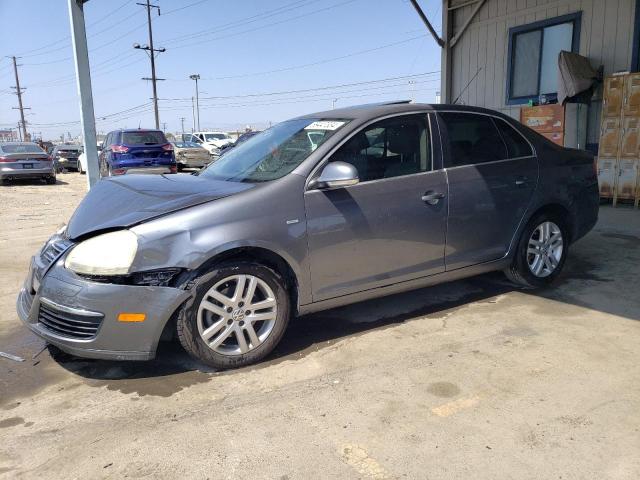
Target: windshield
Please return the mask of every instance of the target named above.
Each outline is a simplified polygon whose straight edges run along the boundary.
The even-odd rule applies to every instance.
[[[149,145],[154,144],[162,144],[167,143],[163,133],[160,131],[144,131],[140,131],[128,132],[122,132],[122,143],[126,145],[147,144]]]
[[[4,153],[45,153],[41,148],[34,144],[6,144],[4,145],[0,145],[0,151]]]
[[[229,139],[231,138],[227,135],[223,133],[204,133],[205,141],[224,140]]]
[[[278,124],[271,128],[252,137],[227,153],[200,173],[200,175],[221,180],[245,182],[263,182],[278,179],[291,172],[299,165],[319,146],[333,135],[349,121],[339,120],[321,121],[313,119],[295,119]],[[314,142],[310,140],[309,133],[314,133]]]

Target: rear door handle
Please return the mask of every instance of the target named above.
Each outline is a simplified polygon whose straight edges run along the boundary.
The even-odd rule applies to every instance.
[[[435,205],[446,196],[443,193],[428,191],[421,197],[422,201],[430,205]]]

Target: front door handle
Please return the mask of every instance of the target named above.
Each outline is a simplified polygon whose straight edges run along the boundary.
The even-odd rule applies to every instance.
[[[527,184],[529,180],[528,177],[524,176],[520,176],[516,178],[515,183],[516,186],[520,186],[525,185]]]
[[[432,191],[428,191],[421,197],[422,201],[430,205],[436,205],[439,201],[445,197],[446,196],[442,193]]]

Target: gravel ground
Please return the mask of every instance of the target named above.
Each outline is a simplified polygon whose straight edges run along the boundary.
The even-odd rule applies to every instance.
[[[0,350],[26,358],[22,363],[0,357],[0,478],[221,478],[506,479],[636,479],[640,477],[640,294],[640,211],[603,207],[597,229],[572,247],[564,274],[553,289],[534,292],[515,290],[497,273],[325,312],[294,320],[277,351],[261,365],[225,373],[211,372],[192,361],[174,344],[163,345],[156,360],[143,363],[87,361],[43,349],[43,343],[20,325],[13,305],[31,256],[57,227],[66,221],[85,192],[85,177],[66,173],[55,186],[27,182],[0,187],[0,275]]]

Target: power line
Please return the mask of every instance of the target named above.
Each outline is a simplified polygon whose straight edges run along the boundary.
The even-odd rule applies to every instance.
[[[418,36],[372,48],[358,51],[343,55],[318,61],[271,70],[233,75],[204,78],[202,80],[225,80],[250,77],[260,75],[265,75],[290,71],[320,65],[361,55],[377,51],[399,45],[408,43],[424,37],[426,36],[424,34]]]
[[[208,41],[213,41],[233,37],[247,33],[253,32],[292,21],[318,13],[326,11],[352,3],[359,0],[345,0],[345,1],[332,5],[299,15],[253,28],[217,37]],[[181,49],[203,44],[203,42],[194,42],[172,47],[174,49]],[[166,43],[171,44],[171,41]]]
[[[52,46],[71,39],[71,35],[67,35],[55,41],[51,42],[44,46],[40,47],[20,53],[20,56],[25,58],[40,55],[46,54],[47,52],[40,53],[36,55],[31,55],[31,53],[39,51],[44,50]],[[108,13],[100,19],[88,25],[89,26],[94,26],[110,18],[112,15],[120,10],[130,3],[130,0],[125,0],[120,6]],[[53,51],[57,51],[60,49],[50,50]]]
[[[206,29],[191,33],[168,38],[162,41],[165,43],[169,43],[177,41],[186,40],[220,32],[235,27],[244,25],[275,16],[296,9],[303,7],[316,0],[297,0],[293,2],[274,9],[265,11],[258,14],[243,18],[211,28]]]
[[[390,77],[380,79],[357,82],[346,83],[334,85],[303,89],[283,91],[268,92],[244,94],[240,95],[218,96],[201,97],[202,100],[241,98],[271,96],[283,95],[328,90],[334,90],[339,88],[343,88],[395,81],[412,79],[418,77],[429,76],[439,74],[439,70],[436,71],[426,72],[416,74]],[[182,98],[163,98],[162,101],[189,101],[191,98],[184,97]]]

